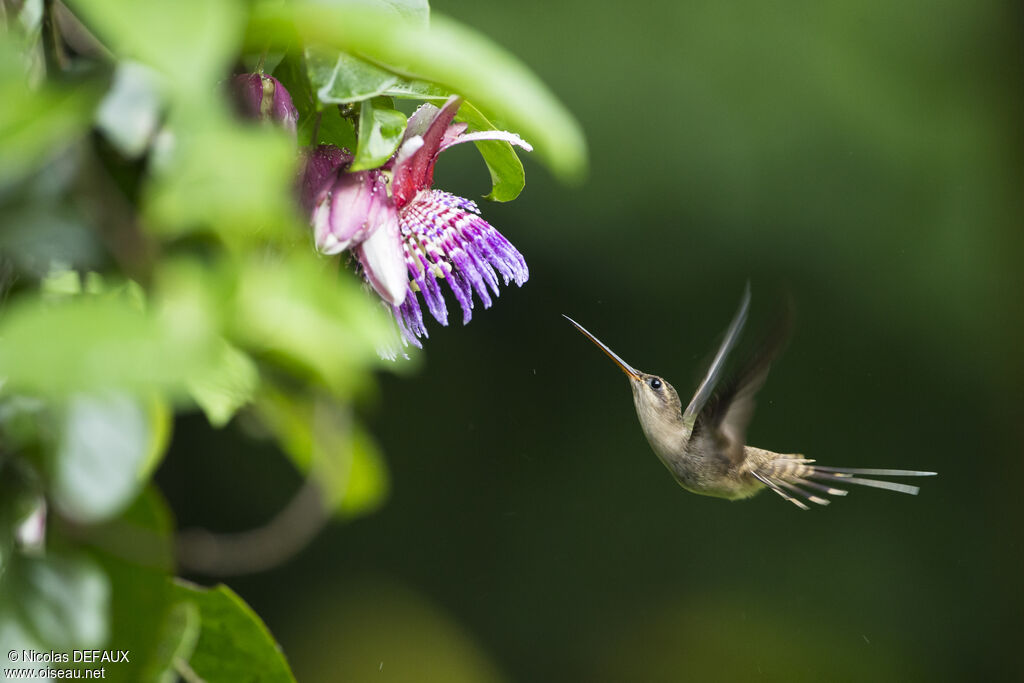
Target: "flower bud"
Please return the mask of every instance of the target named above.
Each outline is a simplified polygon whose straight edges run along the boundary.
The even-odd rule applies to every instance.
[[[236,75],[231,83],[242,115],[253,119],[275,121],[294,135],[296,131],[298,113],[286,88],[274,77],[256,73]]]

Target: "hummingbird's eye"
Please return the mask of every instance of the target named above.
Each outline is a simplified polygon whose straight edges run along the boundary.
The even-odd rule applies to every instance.
[[[662,386],[662,381],[656,377],[649,380],[649,385],[652,389],[659,390]]]

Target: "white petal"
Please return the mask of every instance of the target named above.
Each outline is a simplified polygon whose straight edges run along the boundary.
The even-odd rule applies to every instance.
[[[474,141],[495,140],[505,141],[513,145],[519,146],[527,151],[533,151],[533,147],[519,136],[513,132],[494,130],[487,131],[477,131],[470,133],[461,135],[451,142],[442,146],[442,150],[457,144]]]
[[[422,136],[416,135],[403,142],[395,158],[395,168],[405,163],[423,146],[424,142]]]
[[[313,210],[312,221],[316,246],[324,255],[331,255],[339,253],[348,247],[350,240],[342,242],[331,232],[330,218],[331,197],[327,195]]]
[[[386,220],[381,224],[358,247],[358,256],[368,280],[381,297],[393,305],[398,306],[404,302],[408,289],[408,270],[404,259],[399,230],[397,215],[392,211]]]

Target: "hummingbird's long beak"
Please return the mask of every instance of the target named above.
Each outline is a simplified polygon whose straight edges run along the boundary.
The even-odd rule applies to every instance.
[[[613,360],[628,376],[635,380],[640,380],[640,373],[627,363],[607,346],[598,339],[577,322],[563,314],[563,316]]]

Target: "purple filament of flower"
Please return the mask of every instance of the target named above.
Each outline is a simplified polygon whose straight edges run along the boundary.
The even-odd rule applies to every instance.
[[[437,278],[444,277],[462,310],[464,324],[471,320],[474,291],[486,309],[492,305],[491,294],[499,296],[499,274],[507,286],[510,281],[520,286],[527,281],[529,274],[524,258],[514,246],[480,216],[476,203],[437,189],[423,190],[410,202],[398,211],[405,259],[413,285],[404,303],[393,310],[403,336],[416,346],[420,346],[415,337],[427,337],[416,289],[421,294],[431,315],[442,325],[447,325],[447,308]]]
[[[423,322],[422,313],[414,295],[410,292],[403,304],[393,308],[395,319],[403,337],[418,348],[422,348],[422,344],[418,341],[419,337],[429,337]]]

